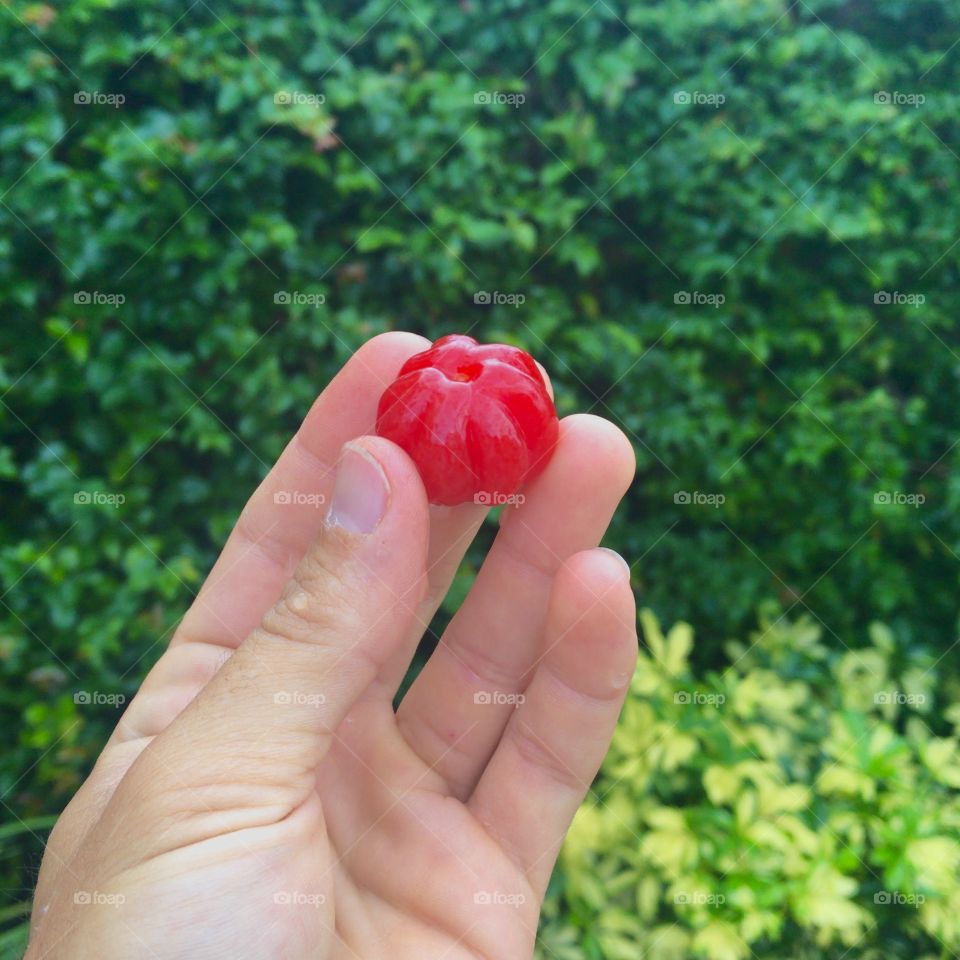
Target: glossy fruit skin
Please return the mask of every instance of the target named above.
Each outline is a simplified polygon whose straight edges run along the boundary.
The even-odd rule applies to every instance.
[[[533,357],[518,348],[502,344],[481,344],[467,335],[449,335],[436,340],[429,349],[410,358],[379,400],[376,433],[400,445],[416,463],[431,504],[453,505],[470,501],[494,505],[504,502],[544,469],[556,444],[558,428],[557,412]]]

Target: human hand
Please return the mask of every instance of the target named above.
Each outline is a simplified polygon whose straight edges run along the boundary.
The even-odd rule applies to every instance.
[[[322,394],[279,460],[250,500],[204,586],[117,727],[88,779],[57,822],[42,862],[27,958],[310,958],[515,960],[532,954],[539,908],[562,838],[607,749],[636,657],[635,615],[627,568],[620,558],[596,546],[633,475],[632,450],[616,427],[591,415],[565,418],[554,457],[518,507],[504,510],[500,531],[471,591],[397,711],[391,705],[424,630],[441,601],[486,508],[428,506],[415,466],[397,446],[371,435],[378,397],[405,359],[427,344],[411,334],[385,334],[363,346]],[[310,496],[282,504],[275,495],[294,492]]]

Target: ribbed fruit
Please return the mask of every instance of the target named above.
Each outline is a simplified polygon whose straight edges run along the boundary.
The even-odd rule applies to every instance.
[[[379,400],[376,433],[400,445],[416,463],[431,503],[449,505],[471,501],[493,505],[504,502],[545,468],[557,440],[558,422],[554,405],[534,358],[520,349],[502,344],[481,344],[467,335],[449,335],[436,340],[429,349],[410,358]]]

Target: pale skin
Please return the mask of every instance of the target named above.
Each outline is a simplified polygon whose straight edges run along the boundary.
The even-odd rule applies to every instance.
[[[605,754],[633,671],[637,649],[634,603],[625,562],[597,546],[634,473],[632,448],[616,427],[594,416],[574,415],[562,421],[559,443],[547,470],[528,487],[524,504],[505,510],[494,546],[432,657],[395,711],[393,701],[420,639],[485,514],[483,506],[429,507],[415,467],[400,448],[372,434],[377,399],[405,359],[428,345],[412,333],[377,336],[358,351],[315,403],[298,432],[248,503],[209,578],[115,730],[91,775],[61,816],[49,840],[36,893],[28,960],[47,958],[225,958],[407,960],[516,960],[532,955],[540,906],[562,839]],[[284,491],[309,495],[284,504]]]

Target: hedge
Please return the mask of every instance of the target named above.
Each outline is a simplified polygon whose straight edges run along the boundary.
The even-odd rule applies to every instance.
[[[945,656],[957,639],[960,351],[956,326],[958,225],[956,0],[787,0],[495,1],[389,0],[207,5],[157,0],[75,0],[61,5],[9,0],[0,15],[0,494],[0,721],[16,734],[0,766],[0,797],[12,818],[55,813],[90,767],[117,709],[74,701],[87,692],[129,698],[202,580],[240,507],[315,396],[357,344],[382,329],[414,329],[432,337],[459,330],[524,345],[550,368],[562,413],[586,409],[618,421],[635,443],[640,473],[608,542],[633,560],[640,596],[667,623],[683,618],[698,630],[697,669],[721,669],[726,640],[755,628],[757,606],[771,597],[787,617],[812,616],[832,649],[859,648],[872,620],[887,622],[899,644]],[[36,847],[17,840],[2,886],[27,896]],[[493,531],[486,529],[457,589],[463,589]]]
[[[766,957],[936,960],[960,951],[960,688],[938,684],[934,659],[902,650],[887,627],[872,624],[867,647],[839,653],[823,643],[824,633],[812,619],[765,619],[749,642],[731,645],[729,667],[698,679],[689,670],[693,629],[679,622],[664,636],[650,611],[642,617],[649,653],[642,654],[626,709],[601,776],[570,831],[542,933],[541,957],[556,960],[685,960],[689,957],[730,960]],[[938,736],[944,713],[949,726]]]

